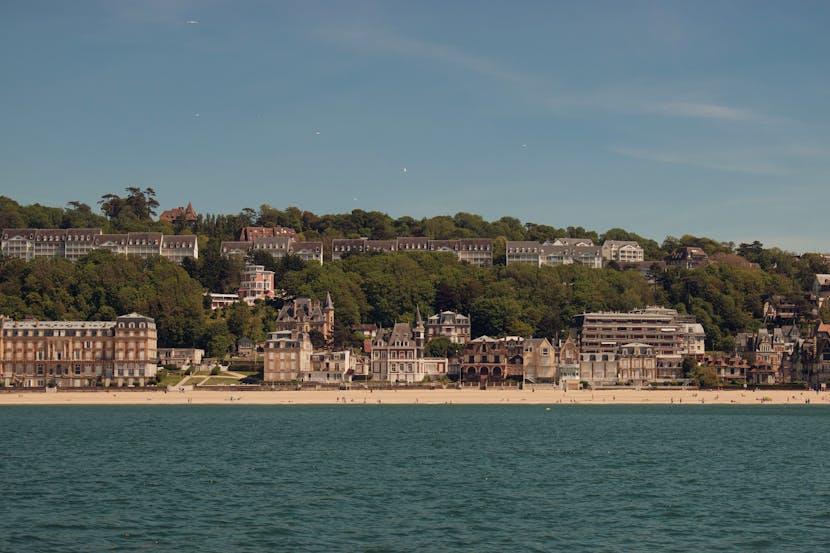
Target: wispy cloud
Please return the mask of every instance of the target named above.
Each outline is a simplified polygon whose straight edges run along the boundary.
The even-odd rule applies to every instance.
[[[437,42],[421,40],[392,33],[376,28],[352,27],[339,27],[321,28],[318,33],[331,40],[357,47],[365,48],[378,53],[392,53],[415,58],[427,59],[450,65],[460,67],[469,72],[474,73],[490,78],[516,84],[527,85],[533,80],[527,75],[514,71],[491,59],[469,53],[454,45]]]
[[[781,176],[787,174],[786,170],[765,160],[751,159],[727,159],[728,156],[720,155],[683,155],[644,149],[614,146],[608,148],[609,152],[632,158],[667,164],[677,164],[697,167],[719,171],[744,173],[765,176]]]
[[[467,72],[517,86],[523,96],[551,111],[569,114],[596,111],[630,115],[657,114],[669,117],[704,119],[738,122],[762,122],[772,120],[766,115],[747,108],[716,103],[669,100],[665,98],[678,97],[677,90],[664,86],[662,91],[655,92],[655,85],[630,86],[619,84],[610,84],[589,90],[570,91],[561,83],[513,69],[503,62],[471,53],[455,45],[404,36],[379,26],[351,25],[339,23],[316,30],[319,37],[353,48],[359,48],[381,55],[392,54],[431,61],[460,68]],[[550,95],[552,89],[559,91]]]
[[[681,102],[661,102],[645,108],[648,110],[667,115],[682,117],[712,119],[735,121],[748,121],[759,120],[764,117],[750,110],[723,105]]]

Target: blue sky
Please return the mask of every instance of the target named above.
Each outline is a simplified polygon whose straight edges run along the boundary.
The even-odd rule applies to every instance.
[[[618,226],[659,240],[688,233],[737,242],[754,240],[796,251],[830,251],[826,222],[830,188],[830,70],[830,2],[618,2],[396,2],[236,2],[168,0],[51,2],[6,0],[0,6],[0,192],[22,202],[61,205],[76,199],[94,205],[101,195],[133,186],[154,187],[164,209],[192,201],[198,212],[229,213],[266,203],[281,208],[293,205],[318,213],[347,212],[357,208],[418,217],[469,211],[493,219],[509,214],[528,222],[604,230]]]

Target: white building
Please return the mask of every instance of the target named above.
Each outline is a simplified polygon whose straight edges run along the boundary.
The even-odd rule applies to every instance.
[[[635,241],[622,241],[606,240],[602,245],[602,256],[605,261],[614,261],[621,264],[630,263],[635,263],[644,261],[644,249]]]

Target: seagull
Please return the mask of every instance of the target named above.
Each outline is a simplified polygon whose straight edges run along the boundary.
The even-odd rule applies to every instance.
[[[190,25],[194,25],[199,24],[199,21],[197,20],[188,20],[186,23]]]
[[[407,173],[407,169],[405,166],[402,170],[403,173]]]
[[[527,148],[527,144],[522,144],[522,148]]]
[[[319,135],[321,134],[320,131],[315,131],[315,135]]]
[[[194,115],[194,117],[198,118],[200,115],[197,111]]]

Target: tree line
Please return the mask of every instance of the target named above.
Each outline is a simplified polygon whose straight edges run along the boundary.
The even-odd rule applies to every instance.
[[[193,225],[158,223],[151,220],[155,207],[152,189],[129,188],[125,197],[105,196],[100,203],[106,214],[98,216],[82,204],[59,208],[22,205],[0,196],[0,224],[4,227],[102,227],[108,231],[157,230],[198,234],[201,256],[178,265],[161,258],[143,260],[97,251],[74,264],[64,259],[0,260],[0,313],[13,318],[112,320],[118,315],[136,310],[157,319],[160,346],[199,346],[213,356],[223,355],[243,336],[261,341],[271,329],[282,300],[263,301],[252,307],[242,304],[210,312],[204,292],[236,292],[244,260],[221,257],[219,242],[236,238],[243,226],[290,226],[307,239],[360,236],[379,239],[407,235],[426,235],[434,238],[493,237],[497,240],[546,240],[566,236],[638,241],[655,261],[679,246],[699,246],[719,262],[693,270],[654,264],[648,274],[616,267],[597,270],[578,266],[542,267],[497,264],[486,269],[461,264],[452,253],[402,252],[348,256],[339,263],[308,264],[292,256],[274,260],[267,252],[256,252],[250,260],[275,271],[277,285],[288,297],[307,296],[322,298],[330,291],[336,306],[335,344],[345,348],[360,343],[351,331],[352,324],[365,323],[388,326],[400,321],[411,321],[417,308],[426,315],[449,309],[470,315],[474,334],[564,337],[577,314],[587,311],[608,310],[624,311],[649,305],[662,305],[694,316],[705,327],[708,349],[731,351],[736,332],[755,330],[764,324],[764,302],[778,295],[802,308],[802,324],[809,325],[812,307],[806,299],[816,272],[830,272],[821,255],[796,255],[755,242],[737,245],[686,235],[678,239],[667,236],[662,245],[618,228],[601,234],[578,227],[559,229],[506,217],[490,223],[479,216],[463,213],[417,220],[407,217],[393,219],[382,213],[355,210],[348,214],[318,216],[295,208],[280,210],[267,206],[233,215],[201,215]],[[817,315],[830,323],[827,310]]]

